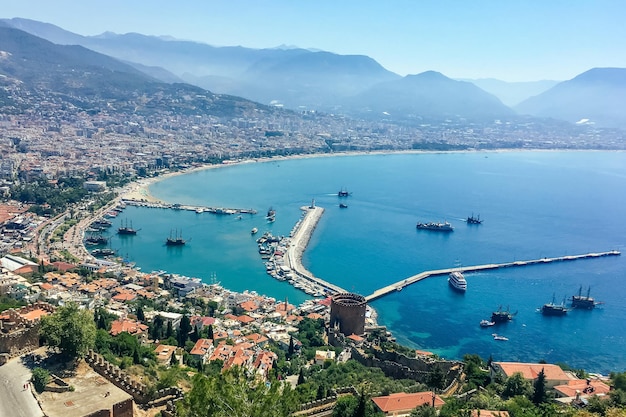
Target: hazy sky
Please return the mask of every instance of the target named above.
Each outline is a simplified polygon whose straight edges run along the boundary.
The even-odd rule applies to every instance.
[[[455,78],[497,78],[508,81],[523,81],[545,79],[565,80],[594,67],[626,67],[626,0],[461,0],[456,1],[418,0],[225,0],[221,1],[207,0],[2,0],[0,18],[21,17],[51,23],[78,34],[95,35],[107,31],[119,33],[137,32],[148,35],[165,35],[222,46],[239,45],[256,48],[273,47],[283,44],[320,49],[342,54],[365,54],[375,59],[386,68],[403,75],[435,70]]]

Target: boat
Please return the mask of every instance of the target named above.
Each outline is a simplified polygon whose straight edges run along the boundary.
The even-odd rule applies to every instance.
[[[508,310],[502,310],[502,309],[501,305],[498,310],[493,312],[491,316],[491,321],[497,323],[504,323],[509,321],[513,319],[514,314],[510,312],[508,308],[506,309]]]
[[[257,233],[258,232],[258,228],[254,227],[253,229],[252,227],[251,234],[253,235]]]
[[[343,188],[342,189],[338,191],[337,195],[339,196],[337,197],[348,197],[351,193],[346,190],[348,189]]]
[[[463,292],[465,292],[467,288],[467,283],[465,278],[461,272],[459,272],[455,271],[455,272],[450,273],[448,280],[449,285],[454,289]]]
[[[268,219],[275,218],[276,212],[272,207],[270,207],[266,215],[266,219]]]
[[[198,214],[200,214],[204,212],[204,209],[202,208],[198,208],[194,211]]]
[[[565,316],[568,310],[566,309],[564,301],[562,304],[555,304],[554,295],[552,302],[543,305],[540,310],[543,315],[548,316]]]
[[[90,236],[85,239],[85,243],[89,245],[102,245],[108,243],[108,238],[105,237],[100,235],[96,235],[94,236]]]
[[[432,222],[424,223],[418,222],[416,226],[417,229],[446,232],[452,232],[454,229],[452,225],[446,221],[442,223],[438,222]]]
[[[480,322],[480,326],[483,327],[490,327],[495,325],[496,323],[492,321],[486,320],[481,320]]]
[[[182,246],[186,244],[186,242],[182,237],[182,233],[180,233],[180,235],[177,231],[174,236],[173,236],[171,232],[170,235],[166,240],[165,244],[168,246]]]
[[[506,337],[495,333],[493,334],[492,335],[494,340],[499,341],[506,341],[510,340]]]
[[[270,223],[276,222],[275,221],[275,216],[270,216],[272,217],[267,217],[267,221]]]
[[[94,220],[91,224],[91,226],[97,228],[106,228],[111,226],[113,224],[109,220],[102,218]]]
[[[586,297],[582,295],[582,284],[579,289],[578,295],[572,296],[571,301],[571,308],[586,309],[590,310],[594,308],[598,304],[593,297],[590,297],[590,286],[588,289]]]
[[[344,203],[340,203],[339,206],[341,208],[348,208],[348,205]]]
[[[95,256],[110,256],[115,255],[116,251],[113,249],[108,248],[104,248],[102,249],[95,249],[90,253]]]
[[[482,224],[483,220],[480,219],[480,215],[474,217],[473,212],[472,215],[468,217],[467,218],[466,220],[467,224]]]
[[[126,219],[126,222],[121,225],[118,229],[117,234],[122,235],[135,235],[137,234],[137,230],[132,227],[132,221],[129,227],[128,222]]]

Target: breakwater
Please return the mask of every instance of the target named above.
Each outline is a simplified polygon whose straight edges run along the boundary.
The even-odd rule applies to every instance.
[[[519,261],[495,264],[487,264],[463,267],[459,267],[436,270],[425,271],[379,289],[364,298],[369,302],[388,294],[394,291],[400,291],[405,287],[432,276],[445,275],[454,272],[475,272],[495,269],[545,264],[556,262],[570,261],[584,259],[589,259],[610,256],[618,256],[622,253],[614,249],[614,251],[587,253],[588,254],[573,255],[558,257]]]
[[[286,254],[286,264],[298,277],[314,283],[324,288],[326,292],[335,293],[347,292],[344,289],[315,276],[302,265],[302,255],[309,242],[310,238],[318,223],[324,211],[322,207],[310,206],[301,208],[304,212],[304,216],[296,225],[291,235]]]
[[[177,203],[169,203],[129,199],[121,199],[122,203],[133,206],[153,208],[170,209],[194,211],[199,214],[204,212],[223,215],[244,214],[257,214],[257,210],[250,208],[229,208],[205,206],[185,205]]]

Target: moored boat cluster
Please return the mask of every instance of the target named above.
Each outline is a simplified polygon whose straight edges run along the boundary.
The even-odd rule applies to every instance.
[[[268,231],[257,239],[258,249],[261,256],[265,261],[266,272],[271,276],[280,281],[285,281],[297,288],[312,296],[319,297],[327,295],[325,289],[319,285],[300,276],[292,270],[285,260],[290,242],[290,238],[283,236],[274,236]]]

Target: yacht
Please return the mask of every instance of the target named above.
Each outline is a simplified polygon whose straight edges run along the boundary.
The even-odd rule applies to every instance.
[[[465,292],[467,288],[467,283],[465,278],[461,272],[455,272],[457,271],[450,273],[448,280],[449,285],[453,288],[458,291]]]

